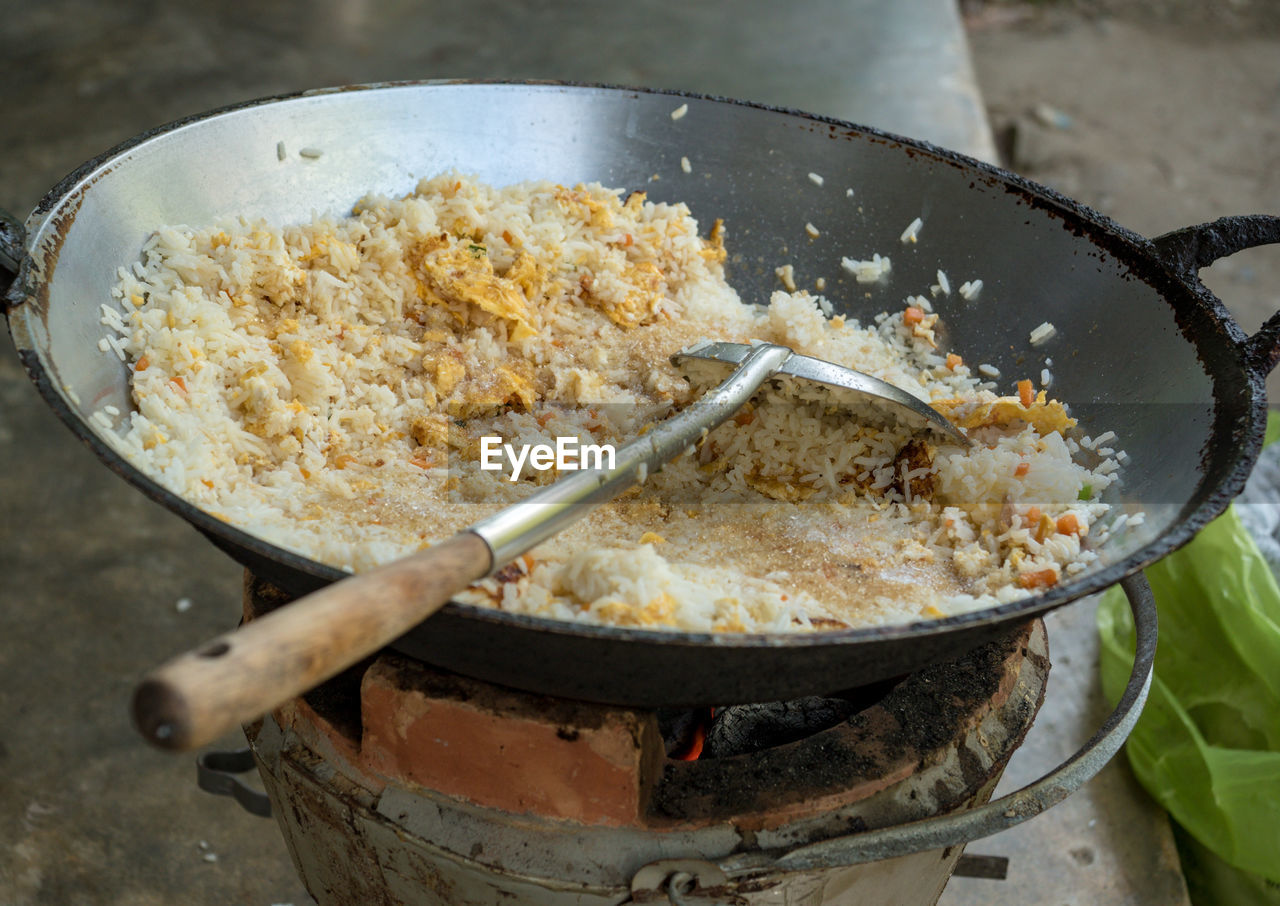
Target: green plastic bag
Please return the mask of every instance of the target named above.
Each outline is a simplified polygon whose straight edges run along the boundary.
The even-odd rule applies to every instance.
[[[1159,610],[1159,640],[1151,691],[1143,713],[1125,748],[1139,781],[1180,825],[1184,867],[1196,902],[1219,904],[1280,904],[1280,587],[1233,507],[1203,530],[1189,545],[1146,570]],[[1117,587],[1105,593],[1098,612],[1103,689],[1113,703],[1118,700],[1132,665],[1135,629],[1122,591]]]

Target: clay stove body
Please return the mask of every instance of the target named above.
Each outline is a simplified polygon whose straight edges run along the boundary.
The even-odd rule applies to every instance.
[[[987,801],[1009,756],[1023,738],[1043,697],[1049,662],[1043,624],[1035,622],[950,664],[928,668],[904,679],[843,723],[783,746],[735,757],[680,761],[668,758],[655,714],[527,694],[442,672],[403,656],[384,652],[247,729],[259,768],[300,877],[320,904],[615,904],[631,902],[932,904],[937,900],[964,847],[954,846],[841,867],[788,869],[778,857],[824,841],[964,809]],[[250,615],[274,605],[272,587],[250,580],[245,605]]]

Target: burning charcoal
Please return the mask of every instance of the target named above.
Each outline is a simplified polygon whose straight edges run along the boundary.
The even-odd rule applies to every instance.
[[[740,705],[717,709],[707,733],[702,757],[725,757],[753,752],[793,742],[836,725],[856,713],[857,707],[846,699],[811,696],[784,702]]]
[[[694,709],[659,709],[657,713],[659,729],[663,737],[667,757],[680,760],[695,760],[701,753],[706,730],[712,719],[712,710],[708,708],[696,708]]]

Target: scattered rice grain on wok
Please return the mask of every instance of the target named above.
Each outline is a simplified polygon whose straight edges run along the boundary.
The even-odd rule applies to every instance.
[[[499,189],[451,172],[426,181],[405,198],[366,197],[349,216],[284,227],[254,222],[157,229],[139,263],[120,272],[117,307],[103,307],[115,349],[130,363],[136,411],[122,415],[113,443],[149,476],[196,505],[270,542],[342,568],[361,571],[436,542],[556,477],[527,470],[518,483],[478,467],[480,437],[544,444],[572,434],[584,442],[620,444],[690,402],[696,392],[669,364],[668,355],[703,338],[770,341],[877,376],[932,402],[976,441],[973,451],[769,390],[697,446],[696,450],[461,596],[472,603],[564,619],[706,631],[783,631],[907,621],[992,606],[1052,585],[1096,559],[1083,541],[1107,508],[1096,496],[1117,477],[1114,459],[1086,467],[1065,408],[1026,383],[1017,397],[997,397],[958,356],[935,347],[938,315],[912,306],[865,325],[832,313],[828,300],[802,292],[775,292],[764,306],[742,301],[724,279],[723,226],[695,223],[687,208],[599,187],[532,182]],[[882,276],[890,262],[878,256],[851,263]]]

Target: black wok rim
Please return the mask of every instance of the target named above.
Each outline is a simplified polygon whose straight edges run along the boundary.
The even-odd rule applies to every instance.
[[[797,109],[692,92],[565,81],[445,80],[394,81],[316,89],[263,97],[224,106],[146,130],[78,166],[44,195],[28,219],[43,218],[109,169],[112,160],[141,145],[192,124],[260,106],[339,93],[430,87],[502,86],[660,96],[733,105],[773,113],[899,145],[907,154],[920,154],[964,170],[1061,219],[1064,224],[1124,264],[1158,292],[1176,315],[1186,310],[1209,320],[1235,352],[1229,357],[1249,398],[1233,417],[1215,391],[1214,422],[1210,445],[1230,444],[1235,453],[1224,478],[1200,498],[1194,496],[1173,526],[1125,559],[1044,592],[993,607],[947,617],[907,623],[811,633],[703,633],[627,628],[564,621],[451,602],[442,611],[477,622],[601,641],[661,643],[666,646],[754,649],[841,646],[948,634],[1035,617],[1077,599],[1103,591],[1188,543],[1209,522],[1222,513],[1243,487],[1261,449],[1266,417],[1265,373],[1246,360],[1247,337],[1220,301],[1191,274],[1175,272],[1158,256],[1151,241],[1053,189],[986,162],[920,140]],[[118,475],[224,548],[233,547],[299,576],[291,593],[347,578],[351,574],[274,545],[214,517],[154,482],[97,436],[67,403],[46,369],[20,317],[40,289],[32,276],[33,258],[26,250],[5,302],[5,312],[18,353],[33,383],[58,417]],[[1218,390],[1224,377],[1221,361],[1207,363],[1201,339],[1184,333]],[[60,229],[54,256],[66,237]]]

